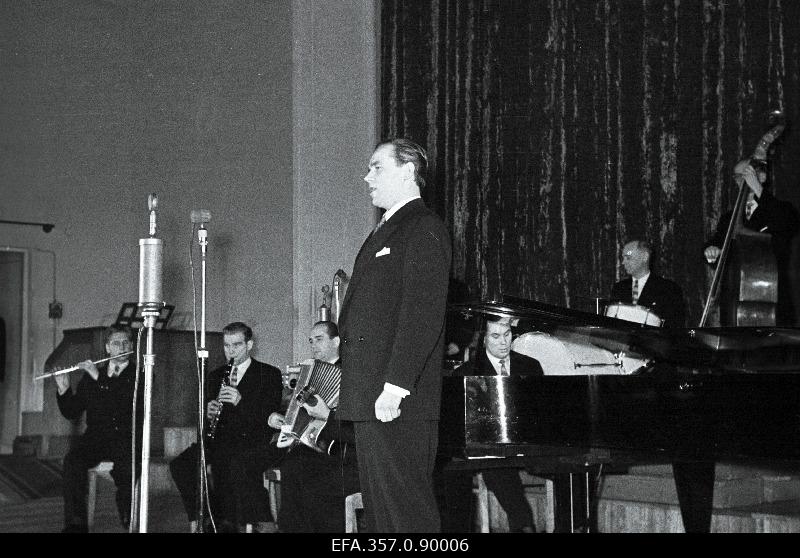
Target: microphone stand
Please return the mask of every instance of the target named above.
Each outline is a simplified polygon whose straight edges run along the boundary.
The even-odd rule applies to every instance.
[[[206,504],[208,497],[206,486],[204,426],[205,414],[205,397],[204,392],[207,362],[209,353],[206,347],[206,263],[207,231],[201,222],[198,232],[198,239],[201,250],[201,308],[200,341],[197,355],[199,362],[200,373],[198,391],[198,411],[197,434],[199,449],[197,469],[198,467],[197,512],[197,533],[203,533],[204,529]]]
[[[161,301],[162,241],[155,237],[157,197],[153,193],[148,200],[150,215],[149,238],[140,239],[140,283],[139,304],[142,308],[143,326],[147,328],[146,351],[143,356],[144,370],[144,389],[141,473],[139,488],[139,533],[147,532],[149,494],[149,477],[152,381],[155,358],[153,350],[153,331],[161,308],[165,303]]]
[[[160,313],[158,309],[144,307],[142,314],[144,322],[143,327],[147,327],[146,352],[143,357],[144,367],[144,409],[142,443],[142,466],[140,482],[139,533],[147,532],[149,484],[150,442],[151,420],[151,400],[153,371],[155,359],[153,351],[153,331],[156,320]]]

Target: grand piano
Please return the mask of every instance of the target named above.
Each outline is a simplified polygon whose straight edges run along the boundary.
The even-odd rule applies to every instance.
[[[452,305],[448,310],[476,323],[490,316],[510,319],[516,334],[514,349],[541,360],[545,376],[462,376],[457,369],[443,379],[440,451],[450,459],[447,468],[477,470],[489,467],[522,467],[555,480],[556,531],[593,531],[594,482],[601,472],[639,464],[672,463],[685,531],[709,532],[711,523],[715,462],[740,463],[794,471],[800,468],[800,329],[767,327],[667,329],[511,297],[500,300]],[[575,499],[575,486],[583,486],[580,498]],[[585,482],[575,483],[575,475],[582,475]]]

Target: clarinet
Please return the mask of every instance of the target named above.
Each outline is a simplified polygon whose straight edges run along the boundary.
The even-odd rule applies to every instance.
[[[209,438],[214,439],[222,409],[222,403],[219,403],[218,409],[210,421],[208,432],[207,434]],[[231,358],[228,363],[220,386],[220,392],[223,386],[229,385],[229,379],[235,359]]]

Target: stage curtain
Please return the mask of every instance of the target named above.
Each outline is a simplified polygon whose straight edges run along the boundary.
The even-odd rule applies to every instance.
[[[800,108],[800,3],[784,0],[429,0],[383,0],[381,8],[381,132],[384,137],[407,136],[429,149],[433,175],[423,197],[447,222],[454,242],[453,276],[476,298],[516,295],[573,308],[593,310],[595,297],[608,297],[613,283],[623,275],[618,255],[626,239],[648,239],[654,248],[654,271],[677,281],[685,289],[690,325],[699,319],[712,273],[702,256],[703,244],[737,195],[732,173],[736,161],[750,154],[770,125],[769,112],[782,109],[791,125],[770,151],[775,194],[797,204],[800,169],[800,140],[790,127]]]

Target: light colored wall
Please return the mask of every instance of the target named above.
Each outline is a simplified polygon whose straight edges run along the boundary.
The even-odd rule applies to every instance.
[[[39,228],[0,224],[0,244],[33,250],[31,282],[36,288],[31,312],[32,360],[41,366],[66,329],[112,324],[122,303],[138,299],[138,240],[148,235],[147,196],[158,193],[157,236],[164,241],[163,297],[177,308],[171,327],[192,330],[192,288],[188,247],[193,245],[199,305],[199,253],[189,216],[192,209],[210,209],[208,258],[207,329],[217,331],[232,320],[244,320],[254,327],[257,357],[280,367],[307,356],[307,292],[329,280],[340,266],[349,272],[357,250],[375,218],[359,180],[375,139],[376,0],[307,1],[289,0],[250,1],[196,0],[117,2],[86,1],[63,3],[3,3],[0,7],[0,163],[0,219],[55,223],[55,229],[47,235]],[[64,304],[63,320],[49,320],[46,310],[54,280],[57,299]],[[31,415],[27,434],[61,427],[41,424]],[[35,416],[41,395],[24,404]],[[44,389],[55,389],[49,379]]]
[[[295,276],[294,357],[299,361],[310,357],[307,339],[310,327],[316,321],[318,308],[323,302],[322,285],[331,285],[336,270],[343,269],[349,276],[359,247],[375,223],[375,211],[370,202],[363,177],[366,173],[367,161],[377,140],[378,25],[378,0],[346,0],[334,3],[311,0],[293,0],[293,55],[294,217]]]

